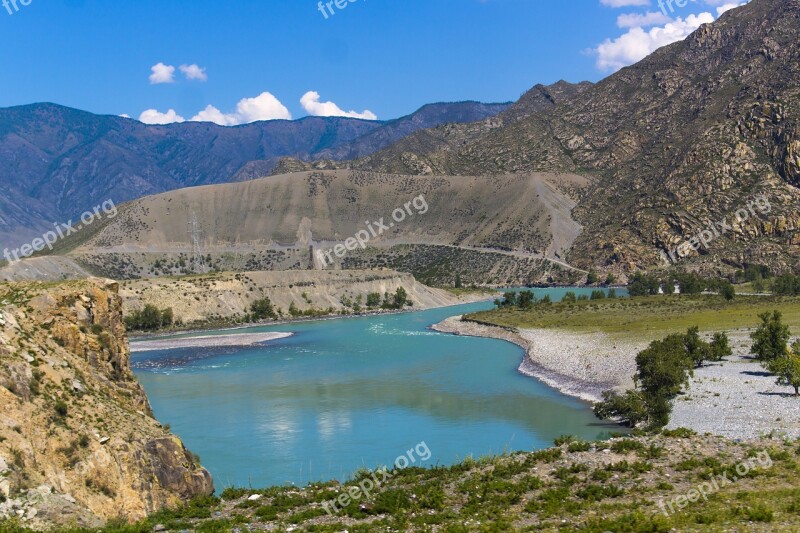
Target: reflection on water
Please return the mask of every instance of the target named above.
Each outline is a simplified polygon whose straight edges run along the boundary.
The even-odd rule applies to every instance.
[[[151,400],[157,417],[182,437],[190,449],[199,454],[220,488],[233,484],[259,486],[346,477],[361,466],[372,467],[387,464],[410,447],[424,440],[433,454],[427,465],[452,463],[467,456],[548,447],[557,435],[572,434],[592,440],[612,429],[596,420],[586,404],[566,397],[515,371],[523,358],[521,348],[498,340],[443,335],[429,330],[428,326],[452,315],[490,307],[485,303],[399,315],[346,319],[257,328],[253,331],[290,331],[296,335],[261,346],[183,349],[135,353],[131,362]]]

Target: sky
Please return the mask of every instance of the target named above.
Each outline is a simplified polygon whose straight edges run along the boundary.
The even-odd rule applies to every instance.
[[[662,46],[684,38],[693,30],[744,0],[342,0],[335,2],[309,0],[0,0],[0,108],[47,101],[101,114],[125,115],[149,123],[201,120],[231,126],[257,120],[301,118],[305,116],[345,116],[385,120],[409,114],[426,103],[471,100],[490,102],[513,101],[537,83],[597,81]]]

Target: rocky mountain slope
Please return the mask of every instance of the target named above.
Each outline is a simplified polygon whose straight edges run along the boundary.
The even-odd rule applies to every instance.
[[[527,281],[534,271],[543,274],[549,265],[561,265],[561,257],[582,230],[571,217],[575,197],[589,184],[588,180],[568,174],[519,174],[511,176],[454,177],[401,176],[343,170],[290,174],[237,183],[182,189],[146,198],[121,206],[116,217],[87,227],[59,244],[58,252],[78,261],[80,267],[49,265],[53,270],[69,273],[84,269],[118,279],[223,271],[319,269],[323,268],[374,268],[399,266],[427,282],[434,264],[440,264],[434,280],[452,284],[459,273],[465,283]],[[319,255],[359,235],[366,235],[365,250],[361,246],[321,261]],[[25,263],[0,271],[0,276],[18,274],[30,268]]]
[[[278,157],[291,156],[310,161],[319,157],[338,158],[364,155],[384,147],[414,131],[443,123],[480,120],[506,109],[509,104],[483,104],[475,102],[429,104],[411,115],[390,121],[368,121],[346,118],[307,117],[296,121],[267,121],[228,128],[209,123],[186,123],[163,126],[148,126],[134,120],[111,116],[101,116],[52,104],[38,104],[0,109],[0,240],[9,244],[49,229],[54,222],[65,221],[108,199],[118,203],[177,188],[247,179],[270,174]]]
[[[705,229],[706,221],[728,218],[759,194],[765,195],[773,208],[767,217],[753,217],[716,240],[706,249],[692,252],[686,264],[713,265],[755,263],[769,264],[778,270],[796,266],[800,251],[800,191],[800,43],[800,0],[754,0],[745,6],[725,13],[716,23],[702,26],[684,41],[662,48],[635,65],[625,68],[595,85],[554,98],[554,104],[515,121],[488,120],[485,127],[455,126],[423,131],[356,163],[357,167],[389,172],[421,174],[503,174],[521,172],[564,171],[598,178],[574,213],[587,230],[578,238],[569,257],[575,264],[627,271],[638,268],[664,266],[661,254]],[[425,139],[433,139],[428,150],[421,147]]]
[[[20,518],[29,525],[96,525],[111,518],[139,519],[152,512],[196,496],[213,493],[211,477],[179,440],[155,420],[144,392],[130,370],[127,340],[122,318],[122,305],[117,282],[95,279],[58,285],[28,284],[0,284],[0,517]]]

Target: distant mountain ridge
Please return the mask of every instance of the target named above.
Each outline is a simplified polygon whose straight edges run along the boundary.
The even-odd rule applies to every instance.
[[[67,219],[109,198],[118,203],[183,187],[238,181],[269,174],[281,157],[289,156],[304,160],[313,160],[322,156],[333,159],[367,154],[387,146],[414,131],[447,122],[481,120],[505,110],[511,104],[486,104],[475,102],[429,104],[411,115],[390,121],[372,121],[335,117],[308,117],[293,121],[267,121],[232,127],[190,122],[160,126],[145,125],[135,120],[114,116],[102,116],[53,104],[36,104],[0,109],[0,239],[18,241],[50,229],[53,223]]]
[[[573,265],[631,272],[636,269],[666,266],[662,254],[696,236],[709,222],[728,216],[762,194],[773,208],[767,216],[753,217],[680,263],[713,270],[753,263],[769,265],[780,271],[800,266],[800,0],[752,0],[749,4],[726,12],[715,23],[703,25],[685,40],[661,48],[637,64],[627,67],[594,85],[572,88],[551,99],[537,88],[507,111],[483,122],[483,129],[474,124],[445,126],[419,131],[383,150],[349,164],[355,168],[382,172],[443,175],[494,175],[522,172],[569,172],[596,178],[579,202],[574,214],[585,229],[567,258]],[[533,104],[533,112],[518,112],[520,106]],[[503,120],[516,112],[518,120]]]

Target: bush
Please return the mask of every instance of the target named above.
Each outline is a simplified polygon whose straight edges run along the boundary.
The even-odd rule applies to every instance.
[[[68,413],[68,407],[66,403],[62,400],[57,400],[54,405],[54,409],[57,415],[62,418],[66,417]]]
[[[733,285],[729,282],[724,282],[720,288],[720,294],[728,301],[732,301],[735,297],[735,289]]]
[[[634,297],[639,296],[653,295],[658,294],[661,285],[661,281],[654,277],[637,272],[631,277],[628,287],[630,295]]]
[[[622,419],[629,427],[634,427],[647,420],[648,417],[646,404],[640,392],[635,390],[629,390],[621,395],[613,391],[605,391],[603,394],[603,401],[595,404],[593,409],[596,416],[602,419]]]
[[[366,304],[368,308],[375,308],[380,307],[381,303],[381,297],[380,293],[375,292],[367,294],[367,304]]]
[[[256,300],[251,304],[250,309],[253,319],[257,321],[277,317],[270,299],[267,297]]]
[[[125,317],[124,321],[127,329],[132,330],[151,331],[171,326],[174,321],[174,316],[171,308],[166,308],[162,310],[151,304],[147,304],[143,309],[136,311]]]
[[[762,323],[755,332],[751,333],[751,337],[754,342],[751,349],[759,360],[769,362],[785,355],[790,337],[789,327],[782,323],[782,315],[778,310],[771,313],[767,312],[758,316],[762,321]]]
[[[800,341],[796,341],[792,346],[792,350],[777,358],[765,362],[764,365],[769,371],[777,376],[779,385],[785,385],[793,387],[795,392],[795,396],[800,396]]]
[[[800,295],[800,276],[795,276],[791,274],[785,274],[774,279],[772,288],[774,293],[778,295],[784,295],[788,296],[795,295]]]

